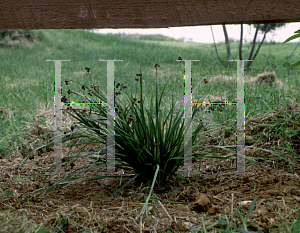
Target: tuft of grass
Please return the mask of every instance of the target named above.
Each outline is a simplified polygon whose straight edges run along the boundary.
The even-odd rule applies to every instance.
[[[141,70],[135,79],[140,85],[140,94],[139,99],[126,93],[128,98],[127,101],[119,99],[118,95],[128,86],[118,83],[115,88],[120,88],[119,91],[115,91],[115,104],[116,108],[115,125],[115,144],[116,168],[135,171],[136,175],[112,195],[120,191],[136,178],[147,183],[152,180],[155,172],[155,168],[158,164],[160,168],[157,177],[157,183],[162,186],[165,185],[169,177],[173,175],[183,163],[184,153],[184,132],[188,126],[184,124],[183,114],[184,110],[175,109],[175,104],[173,100],[169,110],[162,108],[161,103],[164,91],[158,97],[158,88],[156,80],[156,93],[154,106],[152,105],[153,101],[153,96],[149,97],[150,102],[145,100],[143,93],[143,76]],[[89,111],[74,109],[70,106],[68,113],[79,121],[75,124],[82,130],[75,135],[67,135],[62,138],[64,143],[77,138],[87,138],[88,140],[82,144],[88,145],[92,143],[90,139],[95,140],[100,144],[106,144],[107,131],[106,126],[107,122],[107,107],[100,104],[90,105]],[[101,89],[97,89],[95,84],[87,86],[76,82],[86,94],[82,94],[68,89],[69,94],[75,94],[84,98],[87,103],[98,103],[102,101],[106,103],[106,95]],[[50,187],[43,191],[47,192],[59,185],[82,181],[82,179],[70,178],[78,173],[88,170],[105,166],[106,161],[104,158],[106,152],[103,150],[97,154],[105,160],[100,161],[98,160],[91,165],[99,165],[92,167],[84,168],[84,170],[76,171],[68,176],[58,181]],[[204,126],[200,124],[192,131],[192,147],[194,151],[199,148],[195,145],[201,140],[200,134],[204,132]],[[193,109],[192,120],[199,110],[198,106],[194,104]],[[21,165],[30,157],[34,150],[26,158]],[[67,84],[74,82],[73,80],[66,80]],[[108,178],[107,177],[95,177],[90,179]],[[71,154],[68,158],[75,158]],[[160,65],[156,64],[156,69]],[[63,101],[67,101],[66,96]]]
[[[43,225],[41,226],[37,226],[31,222],[29,222],[25,220],[21,221],[13,218],[10,214],[9,211],[2,211],[4,212],[0,212],[0,233],[52,233],[51,231],[47,231],[45,230]]]

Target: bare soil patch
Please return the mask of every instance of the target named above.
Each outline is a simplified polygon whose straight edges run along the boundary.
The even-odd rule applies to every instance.
[[[27,220],[32,222],[33,226],[44,224],[47,229],[53,226],[52,230],[60,228],[57,220],[64,223],[60,225],[63,231],[57,232],[80,232],[92,230],[96,232],[140,232],[141,227],[143,232],[166,232],[170,230],[178,232],[187,232],[190,227],[202,227],[202,218],[204,218],[206,227],[219,219],[221,215],[226,215],[229,219],[233,214],[234,208],[241,209],[245,218],[252,200],[257,197],[256,206],[250,217],[249,221],[258,223],[258,226],[249,227],[248,230],[268,232],[268,230],[282,225],[285,220],[290,226],[297,217],[297,209],[300,205],[300,175],[299,171],[300,139],[297,135],[289,140],[298,157],[293,162],[296,168],[291,171],[289,163],[276,159],[258,162],[268,170],[259,170],[246,161],[246,175],[230,174],[235,171],[235,162],[226,160],[206,159],[193,161],[193,171],[198,172],[199,163],[201,164],[200,175],[186,178],[172,177],[164,188],[155,186],[150,203],[149,216],[144,218],[140,228],[137,216],[141,211],[149,192],[149,187],[140,192],[145,185],[135,182],[126,187],[122,193],[118,193],[109,200],[106,199],[120,187],[120,178],[111,178],[74,183],[66,187],[51,191],[43,197],[35,197],[34,192],[49,184],[42,176],[34,176],[50,168],[54,158],[53,147],[35,153],[33,157],[26,162],[22,170],[16,169],[28,154],[0,158],[0,212],[9,211],[15,219],[21,219],[24,212]],[[272,150],[282,142],[278,141],[258,142],[254,140],[247,139],[256,134],[254,127],[260,124],[267,124],[274,120],[282,117],[281,113],[271,113],[256,119],[252,119],[246,122],[246,144]],[[204,145],[235,145],[235,137],[225,134],[225,142],[214,137],[208,137]],[[73,166],[67,165],[67,171],[71,172],[81,166],[85,166],[85,162],[79,159]],[[82,174],[81,178],[98,176],[101,171],[96,169]],[[284,110],[299,115],[299,106],[286,106]],[[246,148],[246,156],[255,156],[259,154],[257,149]],[[32,128],[32,137],[41,137],[41,128]],[[44,112],[43,117],[53,118],[52,109]],[[121,182],[123,186],[131,177],[123,177]],[[124,175],[131,176],[135,173],[125,171]],[[300,130],[299,125],[294,125],[289,127]],[[92,151],[96,148],[90,147],[87,151]],[[12,191],[11,196],[7,190]],[[264,156],[270,153],[264,152]]]

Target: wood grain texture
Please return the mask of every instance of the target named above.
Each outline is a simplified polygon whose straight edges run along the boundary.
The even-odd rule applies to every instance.
[[[56,29],[63,28],[76,29],[111,28],[160,28],[188,26],[226,24],[284,22],[300,22],[300,13],[299,0],[201,0],[147,0],[128,0],[124,1],[116,0],[29,0],[25,1],[15,0],[2,0],[0,3],[0,29]]]

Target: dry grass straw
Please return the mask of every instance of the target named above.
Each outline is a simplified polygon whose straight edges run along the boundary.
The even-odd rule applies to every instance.
[[[256,81],[257,84],[261,84],[264,83],[268,84],[272,86],[277,80],[277,76],[276,76],[275,72],[266,72],[262,74],[260,74],[258,75]]]

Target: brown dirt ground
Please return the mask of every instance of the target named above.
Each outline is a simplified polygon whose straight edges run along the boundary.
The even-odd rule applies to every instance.
[[[300,176],[298,168],[291,172],[286,162],[259,162],[268,170],[259,170],[246,162],[246,175],[230,174],[236,170],[234,161],[205,159],[201,161],[200,176],[188,177],[180,181],[173,179],[164,187],[155,186],[152,196],[158,197],[149,201],[152,208],[149,212],[152,216],[144,217],[142,226],[136,216],[141,212],[150,189],[139,192],[143,186],[137,182],[131,184],[124,189],[123,194],[118,193],[109,200],[106,199],[117,189],[120,178],[112,178],[74,183],[70,186],[51,191],[45,197],[35,197],[33,192],[47,185],[42,176],[30,177],[50,168],[54,153],[52,148],[35,153],[33,157],[27,161],[21,171],[16,169],[27,154],[0,158],[0,211],[9,210],[16,219],[22,219],[22,214],[26,213],[26,219],[34,225],[44,224],[46,228],[50,228],[58,218],[64,215],[69,220],[61,232],[82,232],[91,229],[95,232],[165,232],[173,230],[177,232],[187,232],[190,227],[201,227],[203,217],[206,227],[218,220],[220,215],[226,215],[229,219],[233,214],[235,208],[242,208],[243,216],[246,217],[250,204],[256,195],[257,200],[255,208],[250,217],[249,221],[258,223],[257,227],[247,228],[251,230],[259,230],[265,232],[270,229],[280,226],[285,220],[290,225],[297,217],[297,209],[300,205]],[[252,135],[253,126],[270,122],[273,118],[279,118],[280,114],[273,114],[250,120],[246,123],[246,135]],[[261,143],[251,144],[255,146],[272,149],[277,142]],[[299,157],[300,151],[300,143],[299,138],[291,141]],[[82,178],[95,176],[99,175],[99,169],[82,174]],[[74,168],[67,167],[67,171],[71,171],[85,164],[83,160],[76,160]],[[30,129],[34,137],[42,137],[38,127]],[[253,156],[258,152],[254,149],[246,148],[245,156]],[[207,145],[222,144],[215,139],[208,139]],[[228,136],[225,144],[234,145],[234,139]],[[296,106],[288,106],[286,110],[300,112]],[[194,160],[193,165],[194,172],[198,169],[199,161]],[[4,194],[4,190],[13,190],[13,196]],[[44,117],[52,115],[51,111],[44,111]],[[294,162],[295,166],[300,165],[298,157]],[[122,185],[131,178],[122,178]],[[131,175],[135,173],[125,171],[125,175]],[[157,219],[157,226],[154,230],[155,218]],[[20,177],[22,182],[17,182]],[[92,146],[89,150],[93,150]]]

